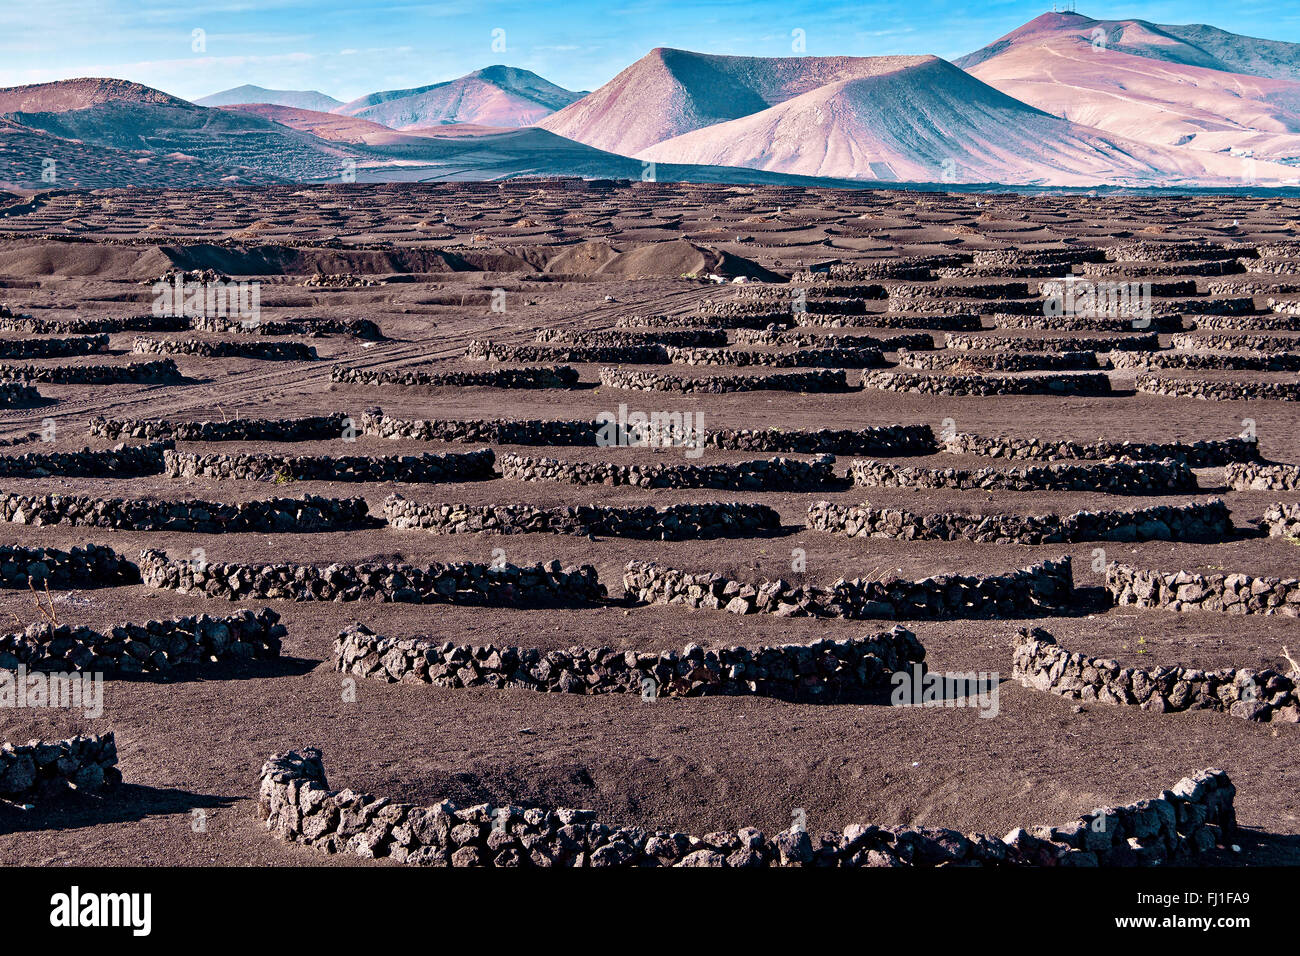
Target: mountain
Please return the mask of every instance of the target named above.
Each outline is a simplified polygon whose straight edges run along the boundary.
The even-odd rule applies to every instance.
[[[343,104],[338,100],[318,91],[272,90],[253,85],[245,85],[213,94],[194,101],[196,105],[214,107],[243,104],[268,104],[314,111],[327,112]]]
[[[750,167],[796,175],[931,182],[1077,185],[1241,184],[1241,160],[1155,147],[1117,137],[1044,113],[993,89],[939,57],[926,57],[880,62],[874,75],[831,83],[757,113],[674,137],[639,152],[637,157],[648,161]],[[1291,177],[1292,170],[1259,163],[1260,177]]]
[[[360,117],[399,130],[459,123],[467,123],[497,127],[520,127],[534,125],[540,120],[585,95],[566,90],[527,70],[498,65],[479,70],[457,79],[420,88],[373,93],[337,107],[333,111],[344,115]]]
[[[972,75],[1007,94],[1063,118],[1150,143],[1218,153],[1250,152],[1259,159],[1300,165],[1300,45],[1241,37],[1211,28],[1162,26],[1135,20],[1099,21],[1076,14],[1044,14],[986,47],[955,62]]]
[[[772,58],[710,55],[658,47],[616,76],[610,82],[537,124],[546,130],[609,151],[633,156],[657,143],[700,128],[751,115],[828,84],[874,74],[895,65],[921,62],[925,57],[806,57]]]
[[[166,158],[178,157],[225,169],[230,175],[246,175],[249,169],[263,176],[292,180],[336,177],[355,156],[348,145],[330,142],[252,114],[202,107],[150,88],[113,79],[71,81],[0,90],[0,115],[16,124],[60,138],[119,151],[131,151]]]
[[[266,103],[255,103],[223,106],[223,110],[248,114],[308,133],[325,140],[346,143],[365,143],[390,137],[395,133],[390,128],[361,118]]]

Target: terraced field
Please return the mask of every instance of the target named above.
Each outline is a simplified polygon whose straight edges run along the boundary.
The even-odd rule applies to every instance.
[[[51,192],[0,209],[0,617],[0,669],[105,674],[103,708],[0,707],[0,740],[60,745],[0,753],[0,859],[2,863],[551,866],[1300,864],[1298,773],[1300,617],[1300,214],[1293,200],[1242,197],[958,195],[598,182]],[[256,315],[159,314],[159,289],[257,283]]]

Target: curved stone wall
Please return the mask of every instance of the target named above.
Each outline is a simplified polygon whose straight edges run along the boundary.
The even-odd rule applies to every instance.
[[[1016,378],[1011,375],[926,373],[893,371],[879,371],[863,374],[863,387],[890,391],[949,396],[1034,395],[1102,395],[1111,393],[1109,378],[1103,373],[1025,374]]]
[[[593,811],[482,805],[464,808],[446,799],[430,807],[418,807],[348,790],[330,792],[319,750],[275,754],[264,764],[259,784],[258,812],[267,829],[282,840],[305,844],[321,850],[419,865],[465,867],[720,867],[1015,866],[1121,866],[1187,864],[1235,834],[1234,785],[1223,770],[1205,770],[1185,778],[1156,797],[1121,806],[1100,808],[1064,825],[1014,829],[1002,839],[936,827],[877,826],[854,823],[840,831],[811,835],[803,829],[786,830],[770,838],[754,827],[695,835],[599,823]]]
[[[507,368],[478,372],[457,371],[433,372],[417,369],[376,370],[337,366],[332,369],[331,379],[333,383],[377,386],[390,385],[409,387],[474,387],[549,389],[572,389],[580,380],[577,371],[568,366]]]
[[[1170,540],[1220,542],[1233,531],[1228,507],[1218,498],[1208,502],[1175,506],[1163,505],[1121,510],[1080,511],[1067,515],[1028,515],[1016,513],[977,514],[958,512],[918,514],[899,509],[848,506],[822,501],[809,505],[806,528],[849,537],[884,538],[903,540],[968,540],[980,543],[1011,543],[1029,545],[1070,542]]]
[[[1233,401],[1262,400],[1300,401],[1300,382],[1223,381],[1219,380],[1172,378],[1155,375],[1141,374],[1137,377],[1136,387],[1138,392],[1173,397],[1186,397],[1204,400]]]
[[[592,484],[625,485],[647,488],[703,488],[739,490],[782,490],[793,491],[820,488],[836,483],[833,456],[819,456],[809,461],[780,458],[706,465],[678,464],[623,465],[606,461],[582,462],[504,454],[498,459],[503,478],[525,481],[556,481],[585,485]]]
[[[875,368],[885,365],[883,354],[878,350],[858,348],[805,348],[790,352],[774,352],[725,348],[681,348],[671,347],[666,350],[668,358],[672,363],[695,366],[769,367],[784,368],[808,367],[821,368]]]
[[[1184,350],[1204,350],[1225,351],[1240,350],[1270,352],[1295,350],[1300,349],[1300,336],[1257,334],[1245,332],[1223,332],[1213,333],[1199,332],[1195,334],[1174,335],[1171,340],[1172,348]]]
[[[494,470],[495,454],[491,449],[465,453],[425,454],[417,456],[346,456],[247,454],[241,455],[184,453],[171,450],[164,452],[165,473],[172,478],[202,477],[223,480],[279,481],[302,480],[363,482],[453,482],[487,480],[497,477]]]
[[[1261,526],[1272,537],[1300,538],[1300,503],[1292,504],[1279,503],[1271,506],[1267,509],[1261,521]]]
[[[336,499],[307,495],[296,498],[275,498],[230,504],[190,499],[167,501],[149,498],[100,498],[79,495],[49,494],[36,496],[0,493],[0,521],[29,526],[65,525],[140,531],[175,531],[211,534],[255,531],[304,533],[349,530],[370,526],[367,502],[362,498]]]
[[[237,441],[293,442],[337,439],[343,436],[351,420],[346,414],[336,413],[331,415],[284,419],[261,419],[239,418],[217,421],[175,421],[162,419],[144,420],[93,418],[90,423],[90,436],[113,440],[128,438],[156,440],[177,440],[203,442]]]
[[[898,352],[898,362],[901,367],[919,370],[985,370],[1014,372],[1048,370],[1079,370],[1096,369],[1100,367],[1096,353],[1091,351],[1047,352],[1024,352],[985,350],[943,350],[915,353],[901,348]]]
[[[980,316],[974,312],[918,314],[914,313],[891,312],[887,313],[874,313],[856,316],[848,315],[824,315],[802,314],[796,316],[798,325],[805,327],[844,328],[915,329],[946,330],[975,330],[981,328]]]
[[[1135,368],[1140,369],[1235,370],[1281,372],[1286,371],[1300,371],[1300,353],[1230,352],[1202,352],[1178,349],[1160,352],[1115,352],[1110,357],[1111,364],[1117,369]]]
[[[1097,316],[1026,314],[996,313],[990,316],[991,325],[997,329],[1097,332],[1126,332],[1136,334],[1140,331],[1135,325],[1135,318],[1126,316]],[[1145,334],[1164,332],[1182,332],[1186,322],[1180,314],[1143,316],[1141,330]],[[1123,350],[1122,338],[1117,347],[1109,350]]]
[[[104,334],[88,336],[63,338],[32,338],[0,340],[0,358],[50,358],[80,356],[104,351],[108,346],[110,336]]]
[[[184,381],[183,377],[172,358],[153,362],[133,363],[122,365],[102,365],[98,364],[62,366],[0,365],[0,378],[12,379],[49,384],[81,384],[98,385],[127,383],[142,384],[170,384]]]
[[[106,451],[93,451],[87,448],[79,452],[28,452],[20,455],[0,456],[0,477],[45,478],[53,475],[73,477],[121,478],[160,474],[164,471],[164,452],[173,447],[173,442],[165,441],[136,446],[121,445]]]
[[[38,319],[27,316],[0,318],[0,331],[5,332],[52,335],[91,335],[135,331],[171,332],[189,330],[191,321],[184,317],[143,315],[133,317],[107,318]]]
[[[653,697],[683,697],[755,695],[818,703],[887,701],[893,673],[923,662],[926,652],[916,636],[900,626],[873,635],[805,644],[708,649],[692,642],[682,650],[657,653],[624,652],[608,647],[544,651],[532,648],[464,645],[424,638],[397,639],[381,637],[359,623],[340,632],[333,647],[338,671],[388,681],[418,682],[445,687],[521,687],[541,692],[590,694],[635,693]]]
[[[275,611],[265,607],[258,613],[246,609],[220,619],[204,615],[137,624],[127,623],[101,633],[85,626],[34,624],[21,633],[0,635],[0,669],[14,670],[21,666],[33,670],[62,673],[79,671],[113,673],[165,672],[176,666],[231,661],[243,662],[278,658],[286,631]]]
[[[1139,568],[1112,562],[1107,566],[1105,586],[1116,605],[1146,607],[1178,612],[1199,611],[1241,614],[1300,616],[1300,580],[1250,576],[1245,574],[1199,574],[1182,571],[1170,572]]]
[[[899,487],[931,489],[1034,491],[1086,491],[1113,494],[1155,494],[1198,491],[1196,476],[1186,465],[1171,460],[1107,462],[1087,465],[1059,464],[1010,468],[944,469],[897,465],[873,460],[858,459],[851,462],[849,475],[856,485],[868,487]]]
[[[79,735],[63,740],[50,742],[35,740],[19,745],[7,742],[0,746],[0,797],[21,805],[50,797],[56,797],[70,790],[82,793],[98,793],[112,788],[121,782],[114,736],[111,731],[102,735]]]
[[[110,548],[92,543],[66,551],[50,548],[15,545],[0,545],[0,587],[27,589],[29,585],[59,589],[111,587],[139,583],[140,576],[137,568]]]
[[[697,347],[718,347],[726,345],[728,337],[725,330],[713,329],[688,329],[673,331],[639,332],[613,329],[597,330],[576,330],[549,328],[536,331],[535,340],[538,344],[558,344],[593,347],[654,346]]]
[[[1077,350],[1090,350],[1096,352],[1112,352],[1126,350],[1154,351],[1160,348],[1159,337],[1154,333],[1137,333],[1120,336],[1009,336],[989,334],[967,334],[953,333],[944,335],[946,348],[957,350],[974,350],[997,349],[1024,351],[1048,351],[1057,352]]]
[[[778,373],[753,376],[708,376],[696,378],[634,370],[604,367],[600,369],[601,386],[621,389],[715,394],[759,390],[774,390],[808,392],[841,392],[849,389],[844,370],[826,370]]]
[[[1073,582],[1070,558],[1066,556],[1057,561],[1046,561],[1007,574],[979,575],[941,575],[918,580],[840,580],[830,586],[796,585],[780,580],[748,585],[710,572],[693,573],[661,566],[653,562],[630,561],[625,569],[624,584],[628,597],[644,604],[684,604],[693,608],[718,609],[737,614],[770,613],[782,616],[813,616],[854,620],[883,619],[990,618],[1026,615],[1040,616],[1064,612],[1073,602]]]
[[[954,454],[969,454],[1009,460],[1101,460],[1112,458],[1155,460],[1169,459],[1193,467],[1213,467],[1240,461],[1252,461],[1258,457],[1258,442],[1253,439],[1199,440],[1191,443],[1178,441],[1161,443],[1101,440],[1090,443],[1080,443],[1069,440],[984,436],[958,431],[944,440],[944,451]]]
[[[1063,650],[1048,631],[1020,629],[1014,648],[1012,677],[1024,686],[1078,700],[1139,707],[1157,713],[1193,710],[1212,710],[1255,721],[1300,722],[1300,697],[1297,693],[1297,674],[1284,675],[1270,669],[1224,668],[1212,672],[1179,666],[1162,666],[1151,669],[1120,666],[1115,660],[1099,660]]]
[[[195,591],[208,596],[230,599],[284,599],[298,601],[374,601],[408,603],[448,603],[484,606],[559,606],[586,605],[603,601],[607,594],[593,566],[562,568],[558,561],[530,566],[498,565],[471,562],[437,563],[422,567],[403,564],[317,565],[210,563],[202,566],[188,560],[170,560],[164,551],[151,549],[140,552],[140,574],[145,586],[183,592]]]
[[[15,408],[32,406],[44,400],[36,388],[19,382],[9,381],[0,381],[0,407],[11,407]]]
[[[193,338],[185,339],[158,339],[143,337],[135,337],[131,352],[138,354],[181,354],[212,358],[221,357],[237,357],[276,361],[315,361],[318,356],[315,348],[298,342],[260,342],[210,341]]]
[[[889,336],[818,334],[796,331],[738,330],[731,335],[735,343],[800,348],[817,348],[851,350],[866,349],[880,352],[906,349],[915,351],[935,348],[933,335],[925,332],[907,333]]]
[[[421,504],[394,494],[385,500],[384,515],[389,526],[401,530],[425,530],[441,534],[487,532],[507,534],[528,533],[548,533],[636,538],[658,540],[689,540],[724,537],[741,537],[773,532],[780,529],[780,515],[768,506],[735,502],[720,502],[673,505],[658,509],[652,506],[633,507],[583,506],[544,508],[524,504],[502,505],[474,505],[447,503]]]
[[[233,318],[212,316],[187,319],[182,329],[210,333],[239,333],[270,336],[291,335],[314,337],[329,335],[344,335],[366,340],[382,340],[384,336],[379,326],[371,320],[354,318],[264,319],[254,322],[248,322]]]
[[[668,364],[669,358],[665,346],[657,344],[592,345],[505,345],[484,340],[472,340],[463,353],[466,359],[474,361],[513,362],[523,363],[534,362],[620,363],[637,364]]]

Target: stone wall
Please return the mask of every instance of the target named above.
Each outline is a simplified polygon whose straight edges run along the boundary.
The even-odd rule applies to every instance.
[[[729,429],[705,432],[704,439],[705,448],[782,453],[835,454],[928,455],[938,451],[931,426],[922,424],[873,426],[856,429],[789,430],[781,429]]]
[[[819,348],[852,350],[861,349],[883,352],[902,349],[917,350],[934,349],[934,339],[932,334],[923,332],[907,333],[889,336],[821,334],[791,330],[737,330],[731,335],[736,343],[797,348]]]
[[[1161,443],[1101,440],[1085,443],[1056,439],[981,436],[959,431],[944,440],[944,451],[954,454],[969,454],[1009,460],[1101,460],[1109,458],[1124,458],[1146,460],[1170,459],[1192,467],[1216,467],[1232,462],[1251,461],[1258,457],[1258,442],[1253,439],[1199,440],[1191,443],[1179,441]]]
[[[1208,502],[1175,506],[1163,505],[1121,510],[1079,511],[1072,514],[1027,515],[1018,513],[985,514],[957,512],[918,514],[898,509],[874,508],[867,504],[851,507],[823,501],[809,505],[806,528],[852,537],[909,540],[968,540],[981,543],[1011,543],[1027,545],[1091,541],[1136,541],[1159,540],[1222,542],[1233,530],[1228,508],[1219,498]]]
[[[971,334],[949,333],[944,336],[946,348],[956,350],[976,350],[995,349],[1025,351],[1048,351],[1055,352],[1085,350],[1097,352],[1112,352],[1124,350],[1137,350],[1152,351],[1160,348],[1159,337],[1154,333],[1133,334],[1120,336],[1013,336],[990,334]]]
[[[0,456],[0,477],[42,478],[52,476],[111,478],[122,478],[163,473],[165,451],[173,447],[173,442],[165,441],[136,446],[120,445],[108,451],[95,451],[88,448],[78,452],[28,452],[20,455]]]
[[[1197,352],[1186,350],[1172,350],[1157,352],[1116,352],[1111,355],[1111,363],[1117,369],[1166,369],[1171,368],[1195,370],[1234,370],[1278,372],[1283,371],[1300,371],[1300,353],[1228,352]]]
[[[1155,608],[1176,612],[1199,611],[1241,614],[1300,616],[1300,580],[1250,576],[1245,574],[1199,574],[1182,571],[1168,572],[1134,567],[1112,562],[1107,566],[1105,586],[1116,605]]]
[[[670,347],[666,351],[671,363],[695,366],[766,367],[785,368],[807,367],[824,368],[854,368],[881,367],[886,363],[880,350],[859,348],[803,348],[796,351],[780,352],[723,348],[684,348]]]
[[[42,319],[25,316],[0,318],[0,332],[52,335],[104,334],[131,331],[145,331],[164,332],[185,331],[190,328],[190,320],[182,317],[142,315],[122,318],[90,318]]]
[[[1196,476],[1186,465],[1170,460],[1144,462],[1125,461],[1107,462],[1087,465],[1055,464],[1012,468],[946,469],[904,466],[868,459],[856,459],[851,462],[849,475],[856,485],[868,487],[899,487],[931,489],[1034,491],[1084,491],[1111,494],[1146,495],[1197,491]]]
[[[838,581],[829,586],[793,585],[782,580],[746,584],[710,572],[694,573],[662,567],[653,562],[630,561],[625,570],[623,585],[629,597],[641,603],[684,604],[693,608],[721,609],[735,614],[770,613],[782,616],[813,616],[854,620],[869,619],[993,618],[1024,615],[1040,616],[1067,611],[1073,600],[1073,582],[1070,558],[1066,556],[1057,561],[1046,561],[1007,574],[979,575],[940,575],[916,581],[902,579]]]
[[[87,355],[105,350],[108,346],[109,336],[105,334],[91,336],[56,338],[32,338],[0,340],[0,358],[47,358],[66,357]]]
[[[1300,466],[1285,464],[1266,464],[1259,462],[1230,463],[1225,469],[1225,484],[1234,490],[1265,490],[1300,491]]]
[[[845,315],[823,315],[803,314],[797,315],[797,325],[805,327],[841,328],[850,327],[859,327],[889,329],[927,329],[939,331],[950,330],[975,330],[981,328],[980,316],[974,312],[920,314],[895,312],[891,313],[873,313],[859,316]]]
[[[1031,291],[1029,284],[1023,281],[990,281],[988,282],[968,282],[957,284],[951,284],[928,282],[913,284],[905,282],[899,282],[890,287],[888,294],[890,298],[910,299],[955,298],[1026,298],[1036,295],[1037,291]]]
[[[0,521],[29,526],[65,525],[139,531],[170,531],[204,533],[265,532],[304,533],[349,530],[370,526],[365,498],[334,499],[308,495],[297,498],[277,498],[239,502],[233,504],[189,499],[166,501],[149,498],[104,498],[56,493],[36,496],[0,492]]]
[[[170,560],[165,552],[153,549],[141,551],[140,574],[146,586],[229,599],[285,599],[299,601],[373,601],[407,603],[448,603],[485,606],[558,606],[587,605],[605,600],[606,592],[593,566],[562,568],[558,561],[530,566],[494,565],[473,562],[437,563],[422,567],[393,563],[310,565],[197,564],[187,560]]]
[[[878,826],[852,823],[839,832],[811,833],[795,828],[769,837],[756,828],[713,832],[702,837],[635,826],[601,824],[593,811],[481,805],[462,807],[447,799],[429,807],[418,807],[350,790],[330,791],[319,750],[275,754],[262,766],[257,810],[267,829],[282,840],[314,846],[325,853],[345,853],[420,865],[466,867],[716,867],[1016,866],[1127,866],[1189,863],[1235,835],[1234,785],[1223,770],[1202,770],[1150,799],[1099,809],[1063,825],[1014,829],[1001,839],[931,826]]]
[[[158,361],[117,365],[95,364],[58,366],[14,365],[0,365],[0,378],[51,384],[83,384],[98,385],[127,383],[146,384],[170,384],[183,381],[183,377],[172,358]]]
[[[1192,710],[1212,710],[1255,721],[1300,722],[1300,699],[1297,695],[1298,674],[1285,675],[1271,669],[1225,668],[1210,672],[1176,665],[1150,668],[1122,667],[1114,660],[1099,660],[1063,650],[1049,632],[1037,628],[1020,630],[1015,643],[1012,677],[1024,686],[1078,700],[1133,706],[1158,713]]]
[[[849,390],[844,370],[824,370],[797,372],[789,372],[750,376],[707,376],[695,378],[637,370],[604,367],[600,369],[600,382],[603,387],[623,389],[715,394],[759,390],[775,390],[805,392],[839,392]]]
[[[0,408],[12,407],[13,408],[26,407],[40,403],[43,399],[37,389],[24,383],[11,381],[0,381]]]
[[[362,433],[389,439],[456,443],[460,442],[515,445],[597,446],[597,423],[591,421],[507,419],[401,419],[385,416],[381,408],[371,407],[363,412],[360,425]]]
[[[164,453],[165,474],[174,478],[204,477],[219,480],[285,481],[410,482],[432,483],[489,480],[496,477],[494,469],[495,453],[486,448],[474,452],[437,454],[376,456],[277,455],[271,454],[195,454],[169,450]]]
[[[93,418],[90,423],[90,436],[113,440],[124,438],[207,442],[218,441],[246,441],[291,442],[340,439],[351,421],[347,415],[336,413],[331,415],[284,419],[263,419],[237,418],[220,421],[124,420]]]
[[[763,329],[773,325],[789,326],[793,320],[792,315],[788,311],[777,313],[739,314],[708,314],[700,312],[684,315],[627,316],[618,318],[615,323],[616,328],[648,329],[658,330],[667,329],[707,329],[722,330],[744,328]]]
[[[285,319],[281,320],[261,319],[251,322],[229,317],[210,316],[189,318],[183,328],[197,332],[220,333],[239,333],[270,336],[289,335],[316,337],[327,335],[344,335],[367,340],[382,340],[384,336],[379,326],[373,320],[353,318],[337,318]]]
[[[1195,334],[1186,334],[1174,335],[1171,340],[1173,348],[1183,350],[1206,350],[1225,351],[1240,350],[1270,352],[1295,350],[1300,348],[1300,337],[1281,335],[1255,334],[1243,332],[1227,332],[1211,333],[1199,332]]]
[[[299,342],[250,342],[201,340],[196,338],[180,339],[163,339],[135,337],[131,352],[139,354],[182,354],[206,357],[237,357],[276,361],[312,361],[318,358],[316,348]]]
[[[552,362],[654,364],[666,364],[669,360],[665,347],[657,344],[589,345],[516,345],[510,346],[483,340],[472,340],[464,351],[464,358],[474,361],[515,362]]]
[[[98,793],[112,788],[121,782],[114,736],[110,731],[102,735],[78,735],[68,739],[51,742],[32,740],[20,745],[7,742],[0,745],[0,797],[20,805],[51,797],[57,797],[71,790],[87,794]]]
[[[980,374],[956,374],[886,371],[867,372],[863,378],[863,387],[892,391],[947,396],[1038,395],[1103,395],[1111,392],[1109,378],[1103,373],[1025,374],[1020,376]]]
[[[62,673],[78,671],[112,673],[165,672],[176,666],[230,661],[243,662],[278,658],[286,631],[277,613],[266,607],[259,614],[246,609],[221,619],[203,615],[137,624],[127,623],[102,633],[85,626],[34,624],[21,633],[0,635],[0,669],[14,670],[21,666],[31,671]]]
[[[421,504],[393,494],[384,502],[384,515],[390,527],[402,530],[426,530],[440,534],[486,532],[507,534],[526,533],[548,533],[618,537],[659,540],[686,540],[751,536],[780,530],[780,515],[767,505],[727,502],[672,505],[664,508],[642,507],[583,506],[543,508],[525,504],[501,505],[476,505],[441,503]]]
[[[1300,538],[1300,504],[1286,504],[1280,503],[1271,506],[1267,509],[1261,521],[1261,526],[1271,537],[1279,537]]]
[[[764,459],[736,463],[623,465],[606,461],[582,462],[504,454],[499,459],[502,477],[524,481],[558,481],[576,484],[628,485],[646,488],[709,488],[729,490],[771,490],[792,491],[823,488],[836,482],[833,456],[823,455],[808,461],[782,458]]]
[[[381,637],[359,623],[340,632],[333,647],[338,671],[388,681],[420,682],[445,687],[521,687],[541,692],[589,694],[636,693],[650,698],[755,695],[810,702],[887,702],[893,673],[923,662],[926,652],[916,636],[899,625],[889,632],[834,641],[825,639],[809,644],[707,649],[693,643],[681,650],[656,653],[623,652],[607,646],[548,651],[509,646],[455,644],[424,637],[401,639]]]
[[[1284,401],[1300,401],[1300,382],[1232,381],[1174,378],[1145,374],[1138,374],[1136,388],[1138,392],[1174,397],[1188,397],[1204,400],[1241,401],[1266,399]]]
[[[547,328],[535,332],[535,341],[540,344],[563,344],[579,346],[644,346],[651,345],[685,347],[714,347],[726,345],[728,337],[725,330],[715,329],[692,329],[639,332],[614,329],[594,330],[578,330]]]
[[[465,371],[434,372],[422,369],[405,369],[377,370],[337,366],[332,369],[331,381],[340,384],[369,385],[375,386],[390,385],[409,387],[492,387],[499,388],[564,389],[573,388],[580,380],[577,371],[568,366],[505,368],[471,372]]]
[[[111,587],[139,583],[140,576],[137,568],[110,548],[92,543],[66,551],[50,548],[15,545],[0,545],[0,587],[27,589],[29,585],[58,589]]]
[[[946,350],[915,352],[899,349],[898,362],[901,367],[919,370],[949,370],[954,369],[1003,371],[1074,370],[1096,369],[1100,367],[1096,353],[1091,351],[1045,352],[1023,352],[988,350]]]
[[[1195,330],[1216,330],[1250,332],[1273,331],[1296,331],[1296,320],[1292,317],[1280,314],[1270,315],[1226,316],[1212,315],[1195,317],[1192,325]]]
[[[991,325],[998,329],[1030,329],[1050,331],[1128,332],[1181,332],[1185,327],[1185,321],[1180,314],[1157,314],[1141,317],[1141,327],[1135,325],[1135,318],[1130,316],[1102,316],[1023,314],[994,313],[990,318]]]

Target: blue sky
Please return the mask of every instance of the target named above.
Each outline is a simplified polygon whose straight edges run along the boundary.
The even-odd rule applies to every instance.
[[[115,76],[137,81],[190,99],[246,83],[276,88],[317,89],[344,100],[372,91],[426,85],[500,62],[530,69],[569,89],[594,89],[657,45],[723,54],[790,55],[793,31],[804,30],[808,55],[871,55],[931,53],[950,59],[980,47],[1050,8],[1050,3],[1007,0],[965,3],[948,0],[879,0],[855,3],[797,0],[617,0],[613,3],[498,0],[447,0],[435,3],[370,0],[0,0],[0,87],[79,76]],[[1234,0],[1230,3],[1190,2],[1080,3],[1079,12],[1100,19],[1137,18],[1166,23],[1208,23],[1237,33],[1300,42],[1300,5],[1291,0]],[[499,41],[504,38],[504,53],[493,49],[494,30]]]

